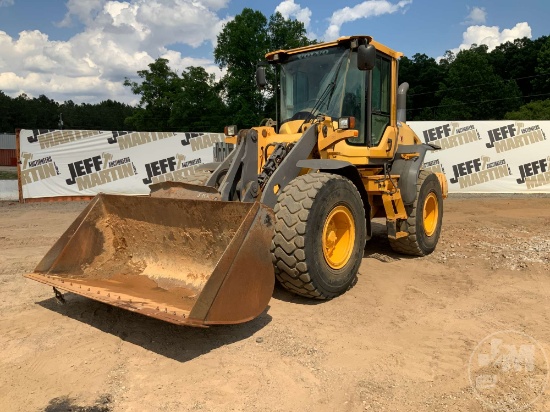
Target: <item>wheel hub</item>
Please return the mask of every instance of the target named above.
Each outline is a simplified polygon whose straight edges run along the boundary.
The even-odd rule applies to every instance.
[[[340,205],[333,209],[328,216],[325,222],[322,235],[323,245],[323,251],[324,257],[328,265],[333,269],[340,269],[346,265],[349,260],[352,253],[355,240],[355,228],[353,216],[350,211],[346,206]]]
[[[437,228],[439,213],[437,196],[432,191],[426,198],[423,208],[423,221],[424,231],[427,236],[432,236]]]

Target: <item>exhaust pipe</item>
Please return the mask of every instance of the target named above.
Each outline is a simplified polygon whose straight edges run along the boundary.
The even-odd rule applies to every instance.
[[[397,122],[406,122],[406,115],[407,101],[406,103],[408,88],[409,90],[409,85],[406,81],[398,87],[397,98]]]

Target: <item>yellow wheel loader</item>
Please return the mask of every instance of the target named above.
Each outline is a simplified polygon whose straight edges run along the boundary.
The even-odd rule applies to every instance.
[[[168,182],[152,185],[150,197],[99,194],[89,205],[27,277],[54,287],[56,298],[63,299],[60,289],[180,325],[201,326],[238,323],[253,319],[266,309],[276,279],[291,292],[318,299],[331,299],[345,292],[355,281],[373,218],[385,218],[390,246],[398,252],[421,257],[433,251],[439,239],[447,187],[445,175],[422,170],[425,153],[438,147],[424,144],[405,123],[407,83],[398,87],[398,53],[366,36],[354,36],[295,49],[274,51],[266,55],[267,64],[273,65],[278,76],[278,117],[252,129],[237,130],[236,126],[225,127],[226,141],[236,147],[222,162],[205,165],[185,182]],[[264,65],[255,72],[259,88],[266,85]]]

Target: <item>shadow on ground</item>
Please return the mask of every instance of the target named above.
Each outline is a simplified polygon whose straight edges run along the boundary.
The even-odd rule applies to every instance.
[[[249,338],[270,323],[272,318],[267,312],[270,306],[258,317],[253,320],[243,324],[213,326],[209,328],[198,328],[175,325],[99,302],[71,293],[65,293],[65,297],[67,304],[59,305],[54,297],[36,303],[42,307],[67,317],[89,325],[103,332],[119,337],[123,340],[142,347],[163,356],[182,362],[186,362],[221,347]]]
[[[75,404],[75,400],[68,397],[58,397],[51,400],[44,410],[44,412],[109,412],[112,410],[111,405],[111,395],[103,395],[96,401],[94,405],[88,406],[83,406]]]

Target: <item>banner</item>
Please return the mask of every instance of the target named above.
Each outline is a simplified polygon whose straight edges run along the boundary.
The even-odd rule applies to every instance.
[[[435,172],[444,172],[447,177],[450,193],[550,193],[550,142],[546,139],[550,134],[550,121],[443,121],[439,122],[407,122],[423,142],[440,146],[441,150],[427,152],[424,167]]]
[[[178,181],[191,174],[198,165],[213,161],[213,147],[215,143],[224,141],[223,133],[128,132],[120,131],[47,130],[20,130],[21,183],[24,199],[60,196],[93,196],[101,192],[131,195],[144,195],[150,192],[148,185],[165,181]]]
[[[96,131],[66,130],[20,130],[21,184],[24,198],[64,196],[93,196],[100,192],[132,195],[149,194],[148,184],[171,180],[177,181],[194,172],[197,165],[214,161],[213,147],[215,143],[224,141],[223,133],[199,133]],[[550,193],[550,142],[546,139],[550,132],[550,121],[442,121],[438,122],[407,122],[423,142],[438,145],[442,149],[426,153],[424,168],[446,174],[450,193]]]

